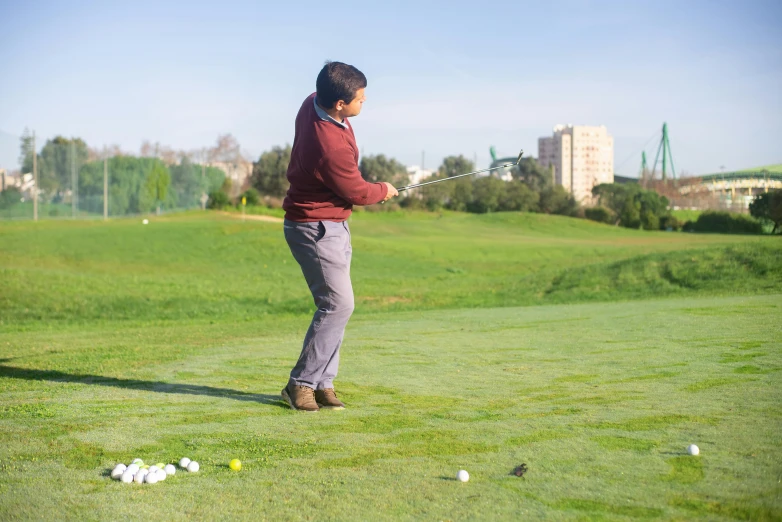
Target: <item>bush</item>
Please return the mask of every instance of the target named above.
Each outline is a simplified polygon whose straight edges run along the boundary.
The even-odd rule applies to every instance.
[[[601,223],[612,224],[615,222],[613,212],[604,207],[598,206],[584,209],[584,215],[587,219]]]
[[[212,209],[222,209],[230,205],[230,199],[225,191],[221,190],[210,192],[208,196],[207,208]]]
[[[758,220],[746,215],[726,212],[712,211],[706,211],[699,216],[693,227],[693,231],[698,232],[710,232],[740,234],[761,234],[763,230],[762,225]]]
[[[256,206],[260,204],[260,194],[256,189],[251,187],[246,190],[239,198],[239,203],[241,203],[241,198],[246,198],[246,204],[249,206]]]
[[[750,214],[762,222],[768,223],[772,228],[772,234],[782,229],[782,189],[777,189],[769,192],[757,195],[749,207]]]
[[[21,193],[18,188],[14,187],[7,187],[5,191],[0,192],[0,209],[4,209],[9,208],[21,202],[22,197]]]
[[[677,231],[681,229],[682,225],[681,221],[672,215],[668,214],[661,217],[659,222],[661,230],[666,230]]]

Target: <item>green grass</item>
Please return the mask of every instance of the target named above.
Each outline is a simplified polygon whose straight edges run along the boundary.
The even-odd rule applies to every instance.
[[[686,210],[683,209],[679,210],[675,210],[671,211],[671,214],[683,223],[687,221],[695,222],[703,211],[699,210]]]
[[[43,219],[60,218],[58,219],[71,218],[73,215],[73,210],[71,204],[53,203],[43,203],[39,203],[38,213],[39,219]],[[19,203],[7,208],[0,209],[0,220],[16,220],[14,219],[32,220],[34,216],[34,207],[32,201]],[[80,210],[77,210],[77,216],[81,218],[86,217],[97,217],[97,215]]]
[[[770,238],[638,232],[562,218],[519,214],[476,216],[361,213],[353,218],[354,281],[359,303],[345,342],[337,390],[349,409],[308,415],[284,409],[277,396],[299,351],[312,307],[298,268],[290,262],[278,225],[194,214],[157,219],[145,227],[134,221],[0,224],[0,519],[122,519],[126,518],[287,520],[652,519],[780,520],[782,342],[779,243]],[[122,485],[105,476],[114,463],[140,457],[150,462],[177,460],[186,455],[202,463],[200,474],[179,473],[160,485]],[[472,478],[466,485],[453,480],[458,469],[468,469]],[[523,461],[530,469],[522,479],[509,474]],[[231,457],[244,461],[239,474],[226,468]],[[700,457],[685,455],[689,443],[700,445]]]
[[[358,306],[360,311],[394,311],[476,307],[496,307],[693,295],[728,295],[782,292],[782,244],[776,238],[686,234],[628,230],[575,219],[529,214],[464,215],[458,214],[361,213],[351,221],[355,254],[352,270]],[[279,224],[235,220],[225,216],[208,217],[199,212],[153,219],[148,227],[133,219],[110,222],[19,222],[0,224],[0,306],[4,311],[1,322],[17,324],[66,321],[219,319],[250,320],[269,314],[309,312],[312,301],[282,237]]]

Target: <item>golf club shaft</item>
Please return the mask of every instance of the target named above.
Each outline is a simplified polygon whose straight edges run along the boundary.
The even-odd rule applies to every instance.
[[[507,163],[496,167],[475,171],[468,173],[449,177],[437,180],[426,182],[410,185],[397,189],[398,193],[404,191],[419,187],[441,182],[456,179],[462,177],[474,175],[479,173],[488,172],[503,168],[512,167],[519,164],[523,154],[521,150],[516,163]]]
[[[449,177],[436,180],[407,186],[396,189],[399,192],[423,186],[441,182],[463,177],[473,175],[484,172],[488,172],[502,168],[511,167],[515,165],[512,163],[508,163],[503,165],[491,168],[476,171],[464,174]]]

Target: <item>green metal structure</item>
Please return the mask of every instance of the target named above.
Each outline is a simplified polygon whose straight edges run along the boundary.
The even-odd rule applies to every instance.
[[[648,168],[646,155],[645,151],[642,151],[642,155],[641,168],[639,174],[639,179],[643,179],[647,176]]]
[[[674,180],[676,178],[669,140],[667,127],[667,123],[663,122],[661,142],[658,147],[654,162],[652,166],[651,179],[655,178],[658,161],[662,151],[662,180],[666,182],[668,173],[668,160],[670,163],[670,170],[671,176]],[[643,157],[645,162],[645,152]]]

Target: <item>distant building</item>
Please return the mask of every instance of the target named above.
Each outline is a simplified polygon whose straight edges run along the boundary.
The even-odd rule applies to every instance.
[[[614,163],[613,138],[609,135],[605,126],[592,126],[556,125],[553,130],[553,137],[540,137],[538,145],[538,161],[542,166],[554,169],[554,181],[572,193],[576,200],[584,204],[592,204],[592,188],[602,183],[613,183],[614,179],[613,169]]]
[[[517,160],[517,157],[506,157],[504,158],[498,158],[491,163],[489,168],[503,167],[492,172],[479,174],[477,177],[493,176],[507,182],[512,181],[513,179],[512,171]],[[504,166],[508,164],[512,164],[512,166],[506,167]]]
[[[253,163],[242,158],[232,162],[226,162],[216,161],[207,163],[207,166],[216,168],[222,170],[225,174],[227,179],[231,180],[232,190],[232,197],[237,196],[245,186],[249,184],[253,168]]]
[[[409,178],[409,184],[415,184],[420,183],[424,180],[432,176],[435,172],[431,170],[422,168],[416,165],[407,167],[407,171]]]

